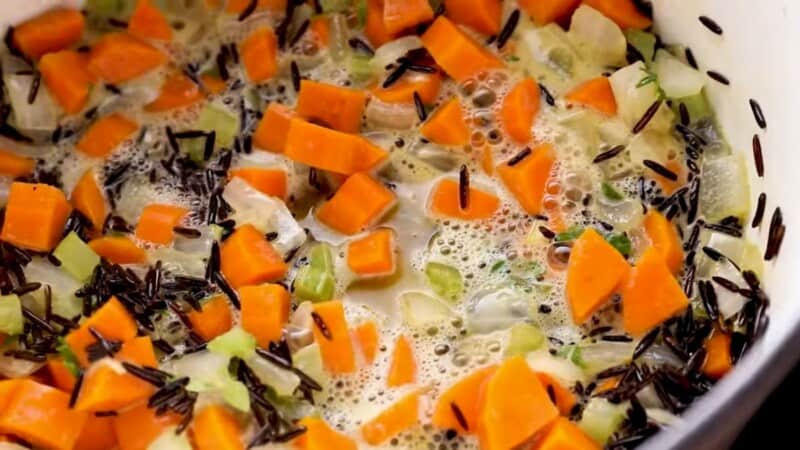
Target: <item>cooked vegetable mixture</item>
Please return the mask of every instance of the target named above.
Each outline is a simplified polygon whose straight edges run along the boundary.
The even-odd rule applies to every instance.
[[[5,449],[147,450],[330,449],[567,449],[632,448],[670,423],[730,369],[766,326],[761,250],[742,237],[751,215],[747,163],[726,144],[704,93],[705,85],[725,78],[700,72],[690,51],[653,35],[651,14],[630,0],[87,0],[84,10],[52,9],[7,31],[2,59],[2,101],[0,105],[0,343],[0,445]]]

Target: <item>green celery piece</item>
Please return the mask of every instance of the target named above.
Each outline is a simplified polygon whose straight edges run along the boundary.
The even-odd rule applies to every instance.
[[[226,403],[235,408],[243,412],[250,412],[249,393],[245,385],[232,377],[228,371],[227,367],[222,367],[218,370],[191,375],[189,384],[186,387],[187,390],[195,392],[218,392]]]
[[[429,285],[435,293],[441,297],[450,301],[457,301],[463,290],[463,282],[461,274],[456,268],[443,264],[435,262],[428,262],[425,268],[425,273],[427,281]]]
[[[332,251],[329,245],[324,243],[318,243],[312,247],[309,253],[310,266],[313,268],[318,269],[330,274],[334,274],[334,267]]]
[[[555,242],[565,242],[572,241],[578,238],[584,231],[584,227],[578,225],[574,225],[570,227],[570,228],[563,232],[559,233],[555,236]]]
[[[619,428],[625,420],[628,404],[623,404],[615,405],[606,399],[601,397],[593,397],[587,404],[583,412],[582,417],[578,424],[579,427],[600,445],[605,445],[609,439]]]
[[[537,350],[543,346],[545,342],[545,337],[539,328],[534,325],[526,323],[520,323],[512,326],[510,330],[510,337],[504,354],[508,357],[520,355],[524,355],[533,351]]]
[[[330,384],[331,378],[327,371],[325,371],[320,349],[318,343],[314,343],[297,351],[292,357],[295,367],[313,379],[324,388]]]
[[[256,346],[256,339],[242,328],[237,326],[210,341],[207,346],[208,350],[219,355],[231,357],[238,357],[243,359],[247,359],[254,354]]]
[[[602,182],[601,189],[603,194],[607,199],[615,201],[619,201],[624,199],[624,195],[617,190],[614,186],[607,182]]]
[[[360,81],[365,81],[373,78],[375,74],[372,68],[372,58],[366,55],[358,54],[353,54],[350,59],[350,72],[355,80]]]
[[[655,54],[657,38],[654,34],[636,29],[629,29],[625,31],[625,35],[628,41],[644,58],[645,64],[649,66],[653,62]]]
[[[17,335],[23,333],[24,325],[21,303],[19,297],[14,294],[9,294],[11,295],[0,296],[0,332],[7,335]]]
[[[563,347],[558,351],[557,355],[563,358],[567,359],[577,366],[583,368],[585,367],[585,363],[582,356],[580,347],[577,345],[568,345]]]
[[[294,293],[300,298],[316,302],[332,300],[335,292],[335,280],[332,274],[320,268],[309,265],[301,268],[297,273],[294,283]]]
[[[194,128],[207,133],[215,132],[215,148],[225,147],[230,148],[239,132],[239,118],[223,107],[215,105],[207,105],[201,112]],[[207,138],[203,137],[189,140],[185,146],[185,151],[189,154],[190,158],[196,162],[202,162]]]
[[[685,105],[692,123],[696,123],[705,119],[710,119],[714,117],[714,114],[705,94],[705,91],[701,91],[700,93],[693,96],[672,100],[676,112],[679,112],[679,106],[682,102]]]
[[[100,257],[74,232],[70,232],[54,250],[53,254],[61,263],[61,269],[67,272],[77,280],[82,282],[86,282],[90,279],[95,268],[100,262]]]
[[[626,234],[622,233],[616,234],[609,235],[606,239],[608,242],[610,244],[624,256],[627,257],[632,253],[632,244],[630,240]]]

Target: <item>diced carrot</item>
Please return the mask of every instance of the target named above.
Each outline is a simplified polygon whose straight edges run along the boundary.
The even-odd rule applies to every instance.
[[[223,334],[231,329],[233,321],[231,309],[227,299],[224,295],[217,295],[212,298],[201,305],[200,311],[191,310],[187,315],[193,331],[206,341],[211,341],[216,337]]]
[[[429,73],[409,72],[396,82],[389,87],[377,86],[372,92],[378,99],[386,103],[397,103],[414,104],[414,93],[417,93],[424,104],[432,104],[437,98],[441,87],[442,77],[438,72],[430,74]]]
[[[293,110],[279,103],[273,102],[267,108],[253,135],[253,141],[256,146],[265,150],[276,153],[283,153],[286,148],[286,144],[291,120],[295,115]]]
[[[504,361],[487,383],[483,395],[483,403],[478,422],[478,435],[482,450],[504,450],[513,448],[525,442],[556,419],[560,413],[550,400],[547,392],[521,355]]]
[[[286,10],[287,0],[258,0],[256,10],[259,11],[263,10],[280,11]],[[241,14],[250,4],[250,0],[227,0],[225,3],[225,12],[231,14]],[[206,4],[215,8],[220,6],[220,0],[206,0]]]
[[[173,31],[164,13],[155,6],[151,4],[151,0],[138,0],[136,7],[128,22],[128,32],[135,37],[146,40],[149,39],[161,41],[172,41]]]
[[[330,42],[330,26],[329,17],[322,15],[311,18],[309,30],[318,45],[323,48],[328,47]]]
[[[550,144],[542,144],[534,149],[530,154],[521,161],[515,161],[515,165],[505,164],[498,167],[497,171],[506,188],[512,193],[526,212],[533,215],[540,214],[543,209],[543,201],[546,185],[551,176],[552,168],[555,162],[555,152]]]
[[[389,229],[379,229],[360,239],[350,242],[347,249],[347,263],[349,268],[355,273],[361,276],[383,276],[392,274],[395,270],[394,232]]]
[[[318,123],[330,128],[347,133],[355,133],[359,131],[368,95],[364,91],[308,80],[302,80],[296,108],[296,113],[301,117],[311,122]]]
[[[721,378],[731,370],[733,366],[730,352],[731,340],[730,335],[716,329],[712,334],[711,338],[706,342],[705,347],[707,354],[706,359],[702,367],[702,372],[707,376],[713,379],[717,380]]]
[[[70,200],[74,208],[81,212],[89,220],[96,231],[102,230],[107,213],[107,208],[105,198],[96,181],[93,170],[89,169],[84,174],[74,188],[70,196]]]
[[[510,90],[503,101],[499,118],[505,130],[512,139],[519,143],[524,144],[528,143],[532,138],[532,128],[540,107],[540,94],[538,85],[533,78],[528,77],[519,82],[516,86]]]
[[[470,187],[468,195],[467,207],[462,209],[461,205],[460,190],[459,183],[450,179],[444,179],[437,184],[429,200],[429,208],[434,215],[445,217],[455,218],[463,220],[479,220],[486,219],[492,216],[499,207],[500,203],[498,198],[491,193],[478,189]]]
[[[623,325],[625,330],[633,336],[640,336],[686,308],[689,303],[685,293],[667,265],[660,251],[651,247],[640,257],[630,275],[622,293],[623,317]]]
[[[201,76],[200,79],[201,82],[208,92],[215,95],[220,93],[224,91],[227,87],[227,83],[219,77],[214,75],[207,74]]]
[[[25,176],[31,174],[35,168],[36,162],[31,158],[19,155],[10,151],[0,149],[0,175],[8,176],[12,178],[16,178]]]
[[[495,35],[500,32],[501,24],[501,1],[495,0],[444,0],[445,11],[447,15],[453,22],[468,26],[481,33],[488,35]]]
[[[640,12],[632,0],[584,0],[585,4],[597,10],[618,24],[623,30],[628,28],[645,29],[652,25],[652,20]]]
[[[398,387],[407,384],[414,383],[416,379],[417,363],[411,345],[406,337],[402,335],[397,338],[390,365],[387,377],[387,387]]]
[[[72,209],[63,192],[57,188],[48,185],[13,182],[10,189],[6,206],[5,218],[0,235],[0,239],[21,248],[42,252],[50,252],[60,241],[64,226]]]
[[[571,308],[573,320],[576,324],[583,324],[603,305],[625,280],[629,271],[629,266],[625,258],[594,229],[589,228],[576,240],[572,248],[567,270],[566,291],[567,300]]]
[[[56,9],[44,13],[23,23],[14,29],[12,36],[13,45],[29,58],[36,60],[48,53],[63,50],[75,44],[81,40],[85,25],[85,20],[80,11],[71,9]]]
[[[118,113],[114,113],[98,120],[92,124],[77,144],[77,148],[85,154],[89,156],[100,158],[105,158],[116,148],[139,128],[138,124]]]
[[[241,226],[222,244],[220,252],[222,273],[230,284],[235,288],[247,285],[253,285],[280,280],[287,273],[288,267],[279,254],[258,230],[251,225],[246,224]]]
[[[567,418],[560,417],[553,423],[535,443],[531,450],[601,450],[601,447],[589,436],[574,423]]]
[[[265,81],[273,77],[277,71],[277,39],[272,29],[265,27],[258,29],[248,36],[240,45],[240,50],[241,60],[251,82],[257,83]]]
[[[6,407],[13,399],[21,383],[24,379],[20,378],[16,378],[18,379],[0,380],[0,411],[3,411]]]
[[[543,386],[548,393],[552,390],[556,406],[562,416],[569,417],[573,408],[577,402],[575,395],[570,390],[566,388],[554,378],[548,374],[537,371],[536,375]]]
[[[348,331],[348,327],[342,302],[338,300],[318,303],[313,306],[313,313],[316,319],[312,330],[315,340],[319,345],[324,365],[327,370],[334,374],[342,374],[353,373],[356,369],[354,348]]]
[[[131,239],[125,236],[106,236],[91,240],[88,244],[91,249],[97,254],[108,261],[113,264],[140,264],[145,262],[147,257],[146,252],[135,244]]]
[[[161,204],[150,204],[144,208],[139,218],[135,232],[137,238],[151,243],[163,245],[168,245],[174,240],[174,229],[189,212],[186,208],[171,205]]]
[[[171,412],[161,415],[156,415],[155,409],[148,408],[146,404],[138,406],[120,413],[113,418],[113,427],[120,450],[147,450],[150,444],[168,428],[179,424],[181,420],[180,416]]]
[[[88,365],[87,347],[97,341],[89,330],[90,327],[96,330],[105,338],[125,342],[135,337],[138,329],[135,321],[122,304],[115,297],[111,297],[105,304],[98,309],[76,329],[67,334],[65,341],[83,367]]]
[[[677,159],[670,159],[663,165],[669,170],[679,176],[677,180],[673,180],[656,173],[653,174],[653,178],[658,182],[662,190],[665,195],[670,195],[679,188],[685,184],[685,169],[683,164]]]
[[[106,450],[113,449],[117,447],[116,437],[113,426],[113,417],[98,417],[93,414],[89,414],[80,435],[75,443],[74,450]]]
[[[351,235],[358,233],[376,222],[395,204],[396,200],[394,193],[382,184],[364,173],[356,173],[348,178],[331,199],[322,205],[317,212],[317,218],[326,225],[341,233]]]
[[[431,21],[434,17],[434,12],[427,0],[384,0],[383,11],[383,23],[388,33],[395,35],[405,30],[420,24]]]
[[[661,253],[670,269],[675,273],[679,272],[682,266],[683,260],[683,256],[682,241],[678,234],[676,227],[660,213],[654,209],[645,214],[644,225],[646,233],[653,247],[657,249]]]
[[[109,83],[115,84],[124,82],[138,77],[166,63],[168,59],[167,55],[154,47],[136,38],[124,33],[110,33],[103,36],[95,45],[90,52],[88,68],[90,72]]]
[[[575,88],[566,95],[566,100],[571,103],[586,106],[591,108],[606,115],[613,116],[617,114],[617,106],[615,97],[608,78],[602,76],[587,81]]]
[[[419,420],[419,392],[412,392],[393,404],[373,418],[361,426],[361,433],[363,438],[368,444],[376,446],[381,444],[418,424]]]
[[[462,82],[482,72],[503,67],[503,62],[490,52],[481,44],[475,41],[444,16],[439,16],[430,27],[422,36],[422,40],[425,47],[433,57],[438,65],[450,76],[458,82]]]
[[[594,391],[592,391],[592,395],[596,396],[609,391],[616,388],[619,384],[621,378],[619,377],[613,377],[609,378],[598,384]]]
[[[480,409],[480,395],[489,379],[497,371],[497,366],[493,365],[478,369],[469,375],[457,381],[441,394],[437,400],[434,409],[432,420],[433,425],[441,429],[452,429],[462,434],[473,434],[477,432]],[[460,413],[468,428],[463,427],[457,415]]]
[[[451,146],[463,146],[469,143],[471,131],[464,117],[460,101],[457,97],[455,97],[443,105],[424,123],[420,130],[421,134],[432,142],[442,145]]]
[[[560,23],[566,21],[580,4],[581,0],[520,0],[519,5],[538,25],[545,25],[554,22]]]
[[[145,106],[146,111],[155,113],[169,111],[178,108],[189,106],[195,104],[203,99],[203,95],[199,86],[183,73],[178,72],[168,76],[161,87],[159,95],[155,100]]]
[[[370,365],[374,362],[378,348],[380,339],[380,335],[376,324],[372,321],[367,321],[358,325],[353,331],[353,336],[359,347],[362,355],[366,363]]]
[[[352,439],[334,430],[322,419],[315,417],[305,417],[298,424],[306,428],[306,432],[296,439],[293,443],[294,448],[298,450],[327,450],[331,449],[342,450],[357,450],[357,445]]]
[[[39,63],[39,70],[43,81],[48,90],[67,114],[75,114],[84,109],[89,97],[90,84],[93,80],[93,76],[87,69],[88,59],[87,55],[71,50],[65,50],[46,54]]]
[[[244,450],[244,446],[241,439],[242,429],[234,415],[223,406],[219,405],[210,405],[201,410],[195,419],[191,429],[193,448],[196,450]]]
[[[388,155],[385,151],[373,145],[360,136],[344,133],[326,128],[310,123],[298,118],[292,118],[286,140],[285,155],[294,161],[319,169],[345,175],[351,175],[357,172],[369,170]]]
[[[127,372],[120,373],[113,367],[102,360],[91,366],[85,375],[75,407],[77,411],[97,412],[102,411],[115,411],[123,409],[148,398],[155,392],[155,386]],[[124,342],[119,352],[115,355],[115,359],[143,366],[154,367],[158,365],[151,340],[147,336],[134,338]]]
[[[282,199],[286,199],[287,187],[287,176],[286,171],[279,169],[269,169],[253,167],[246,168],[232,169],[229,173],[231,177],[238,177],[245,181],[253,188],[267,195]]]
[[[59,358],[52,358],[48,359],[46,366],[51,377],[53,386],[65,392],[71,393],[76,382],[76,378],[64,363],[63,358],[57,357]]]
[[[366,0],[366,5],[367,11],[365,28],[364,32],[371,44],[375,47],[379,47],[395,38],[387,29],[384,22],[384,0]]]
[[[257,286],[247,286],[239,289],[241,305],[241,324],[243,329],[255,337],[258,345],[263,348],[268,348],[270,342],[276,342],[280,340],[283,334],[283,328],[289,319],[291,296],[283,286],[276,284],[264,284]]]
[[[494,167],[494,161],[492,147],[486,144],[481,151],[481,167],[486,174],[486,175],[490,176],[494,175],[495,170]]]
[[[72,449],[79,436],[87,418],[87,414],[69,408],[69,401],[70,395],[57,389],[38,383],[29,379],[14,380],[13,392],[0,410],[0,434],[9,434],[21,438],[37,447],[50,449],[67,450]]]

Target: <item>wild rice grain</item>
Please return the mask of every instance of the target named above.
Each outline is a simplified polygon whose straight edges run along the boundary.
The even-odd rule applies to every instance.
[[[417,114],[420,122],[425,122],[427,119],[427,112],[424,104],[420,95],[417,91],[414,91],[413,96],[414,101]]]
[[[455,402],[450,402],[450,407],[453,414],[459,424],[465,431],[469,431],[469,426],[467,421],[462,411]],[[553,387],[549,386],[551,389]]]
[[[470,182],[469,171],[466,165],[462,165],[459,174],[459,205],[462,210],[466,210],[469,206],[470,192]]]
[[[251,15],[255,12],[256,8],[258,5],[258,0],[250,0],[246,8],[242,11],[238,17],[238,21],[241,22],[247,19]],[[291,0],[290,3],[294,3]]]
[[[374,56],[374,51],[371,46],[361,39],[357,38],[352,38],[347,41],[350,47],[355,50],[359,50],[369,56]]]
[[[388,88],[394,84],[405,74],[408,69],[409,65],[409,61],[404,59],[395,70],[390,73],[385,80],[382,85],[384,89]]]
[[[749,99],[750,106],[757,124],[761,129],[767,129],[767,123],[761,107],[759,103],[754,99]]]
[[[657,173],[659,175],[671,181],[677,181],[679,176],[667,168],[655,161],[646,159],[642,162],[646,167]]]
[[[294,61],[292,61],[290,66],[291,74],[291,78],[293,87],[296,93],[300,93],[301,83],[301,76],[298,64]]]
[[[625,149],[625,145],[617,145],[609,150],[599,154],[593,159],[593,163],[595,164],[603,162],[613,158],[620,154]]]
[[[511,14],[507,20],[504,26],[498,35],[497,41],[497,48],[502,49],[506,44],[518,26],[521,14],[519,9],[515,9]]]
[[[41,82],[41,72],[37,71],[34,71],[30,87],[27,98],[27,102],[29,105],[34,103],[37,97],[39,90]]]
[[[649,123],[658,111],[663,101],[659,99],[652,104],[646,111],[640,120],[636,124],[632,130],[633,134],[637,134],[645,129],[645,128]]]
[[[300,40],[307,31],[310,25],[310,20],[306,19],[301,25],[298,29],[294,36],[290,41],[289,46],[292,47],[300,41]]]
[[[708,29],[712,32],[718,35],[723,35],[723,30],[720,25],[708,16],[699,16],[699,21]]]
[[[514,167],[528,157],[533,151],[528,147],[526,147],[507,162],[508,167]]]
[[[761,193],[758,198],[757,205],[752,222],[752,228],[757,228],[761,225],[763,218],[765,210],[767,197],[765,193]]]
[[[753,155],[757,174],[760,178],[764,176],[764,170],[763,153],[760,138],[757,133],[753,136],[752,143]]]
[[[547,104],[551,106],[555,106],[556,102],[555,103],[555,99],[547,87],[540,83],[539,86],[540,92],[544,97]]]
[[[685,50],[685,56],[688,63],[691,67],[697,70],[699,67],[695,57],[692,51],[688,46]]]
[[[545,226],[541,226],[538,228],[541,235],[547,239],[553,239],[556,235],[557,234]]]
[[[332,340],[333,338],[332,334],[326,323],[322,317],[316,311],[312,311],[311,314],[313,320],[316,326],[324,337],[328,340]]]
[[[691,119],[690,114],[687,107],[686,107],[685,103],[681,102],[679,104],[679,110],[681,122],[684,126],[689,126],[691,122]]]
[[[731,84],[729,79],[722,74],[716,71],[710,71],[712,70],[708,71],[707,70],[707,75],[712,79],[724,85],[728,86]]]

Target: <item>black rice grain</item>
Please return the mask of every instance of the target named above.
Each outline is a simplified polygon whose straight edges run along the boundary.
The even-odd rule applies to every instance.
[[[753,155],[756,169],[756,172],[760,178],[764,176],[764,167],[763,154],[762,147],[759,135],[755,134],[753,137],[752,142]]]
[[[77,376],[72,390],[70,394],[69,401],[68,405],[69,409],[73,409],[76,403],[84,380],[84,373],[82,372],[77,375]]]
[[[332,340],[333,338],[332,334],[326,323],[322,317],[315,310],[311,314],[313,320],[316,326],[319,330],[322,335],[328,340]]]
[[[243,21],[247,19],[251,15],[254,13],[258,4],[258,0],[250,0],[246,8],[242,11],[238,17],[238,21]]]
[[[729,79],[722,74],[716,71],[710,70],[711,71],[707,71],[707,75],[712,79],[724,85],[728,86],[731,84]]]
[[[698,17],[699,21],[708,29],[712,32],[718,35],[723,35],[723,30],[719,24],[715,21],[709,17],[704,15]]]
[[[469,431],[469,426],[467,421],[462,411],[455,402],[450,402],[450,408],[454,416],[461,427],[464,431]]]
[[[624,145],[618,145],[606,151],[599,154],[593,159],[593,163],[595,164],[603,162],[613,158],[617,156],[624,151],[625,147]]]
[[[749,101],[751,109],[753,113],[756,122],[760,129],[767,129],[767,123],[761,107],[759,103],[754,99],[750,99]]]
[[[766,251],[764,257],[765,261],[770,261],[778,255],[785,233],[785,226],[782,219],[782,213],[779,206],[774,212],[771,220],[767,243]]]
[[[511,14],[507,20],[505,24],[498,35],[496,43],[498,49],[502,49],[506,44],[518,26],[521,14],[519,9],[515,9]]]
[[[656,161],[646,159],[642,162],[645,166],[659,175],[671,181],[678,181],[678,175],[673,172]]]
[[[544,226],[539,226],[539,231],[544,238],[549,239],[553,239],[556,235],[556,233]]]
[[[38,70],[33,73],[33,75],[30,87],[27,98],[27,104],[33,104],[37,97],[39,90],[41,82],[41,74]]]
[[[697,70],[699,67],[695,57],[692,51],[688,46],[685,50],[685,56],[688,63],[691,67]]]
[[[427,119],[427,112],[424,104],[420,95],[417,91],[414,91],[413,96],[414,101],[417,114],[420,122],[425,122]]]
[[[363,40],[359,38],[352,38],[348,40],[348,44],[352,49],[362,51],[360,52],[364,53],[369,56],[374,56],[374,51],[370,45]]]
[[[384,89],[388,88],[397,82],[406,72],[410,64],[407,60],[403,60],[387,77],[382,84],[382,86]]]
[[[758,199],[757,204],[751,226],[754,228],[759,228],[762,222],[765,210],[767,197],[765,193],[760,193]]]
[[[540,83],[539,86],[540,92],[544,98],[547,104],[551,106],[555,106],[555,99],[551,93],[546,86]]]
[[[291,72],[291,77],[292,83],[294,90],[298,93],[300,92],[301,84],[302,79],[298,64],[294,61],[292,61],[290,66]]]
[[[462,165],[459,174],[459,206],[462,210],[466,210],[469,206],[470,194],[470,182],[469,171],[466,165]]]
[[[649,123],[661,107],[662,102],[661,98],[652,104],[646,111],[640,120],[636,124],[632,130],[633,134],[637,134],[645,129],[645,128]]]

